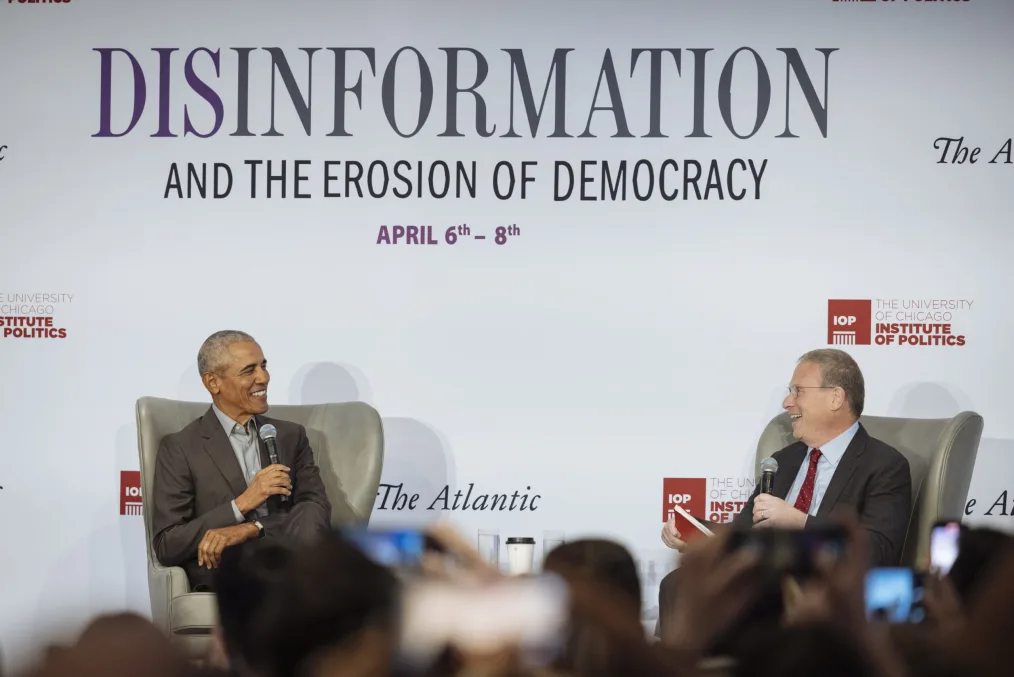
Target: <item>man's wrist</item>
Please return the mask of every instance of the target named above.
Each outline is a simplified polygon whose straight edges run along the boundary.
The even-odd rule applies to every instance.
[[[232,509],[233,515],[235,520],[235,524],[239,525],[245,522],[245,516],[242,512],[238,506],[236,501],[234,499],[230,505]]]
[[[240,512],[245,515],[250,512],[255,508],[250,506],[249,506],[245,497],[245,494],[242,494],[235,499],[235,503]]]

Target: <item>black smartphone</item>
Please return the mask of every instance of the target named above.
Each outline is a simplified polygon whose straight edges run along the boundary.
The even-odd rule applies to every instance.
[[[865,585],[865,600],[867,617],[872,621],[895,623],[920,623],[927,617],[924,602],[924,574],[909,568],[896,567],[873,568],[866,574]]]
[[[731,533],[728,548],[730,552],[749,547],[755,548],[759,551],[763,568],[772,574],[793,576],[798,579],[807,579],[817,574],[816,563],[819,553],[825,553],[835,560],[841,559],[845,554],[847,542],[847,534],[843,527],[832,525],[825,527],[800,530],[773,528],[737,529]]]

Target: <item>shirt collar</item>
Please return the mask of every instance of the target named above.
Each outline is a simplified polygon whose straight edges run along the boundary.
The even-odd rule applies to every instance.
[[[223,427],[227,436],[231,436],[234,430],[235,426],[239,425],[238,422],[234,420],[224,413],[213,403],[212,408],[216,416]],[[252,433],[253,425],[253,417],[251,417],[245,428],[247,431]]]
[[[832,463],[833,466],[837,466],[852,440],[858,431],[860,422],[856,421],[852,426],[835,438],[831,440],[820,448],[823,457]],[[808,454],[813,449],[808,447]]]

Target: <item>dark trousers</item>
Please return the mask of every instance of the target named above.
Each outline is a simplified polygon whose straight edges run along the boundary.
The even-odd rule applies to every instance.
[[[330,517],[319,504],[308,502],[303,502],[286,511],[272,512],[260,521],[265,526],[265,539],[275,540],[294,546],[311,543],[323,533],[330,529]],[[199,566],[196,558],[183,564],[193,592],[214,592],[214,582],[215,570]]]

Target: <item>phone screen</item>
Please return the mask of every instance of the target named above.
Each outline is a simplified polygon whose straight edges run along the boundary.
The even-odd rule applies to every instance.
[[[957,522],[949,522],[944,524],[939,524],[933,527],[931,534],[930,548],[931,566],[942,574],[948,574],[958,555],[960,542],[961,525]]]
[[[502,578],[491,581],[464,580],[415,579],[407,585],[402,601],[400,655],[415,665],[429,660],[449,646],[468,653],[494,653],[508,646],[517,646],[532,662],[545,663],[555,657],[561,648],[570,619],[569,598],[566,584],[557,575],[545,574],[536,576]]]
[[[418,566],[428,543],[424,533],[415,529],[371,529],[349,528],[342,530],[342,534],[354,544],[365,554],[379,564],[396,569],[414,569]]]
[[[923,576],[908,568],[890,568],[874,568],[867,573],[865,584],[865,600],[867,617],[872,621],[896,623],[919,623],[925,619],[925,610],[923,602]]]

